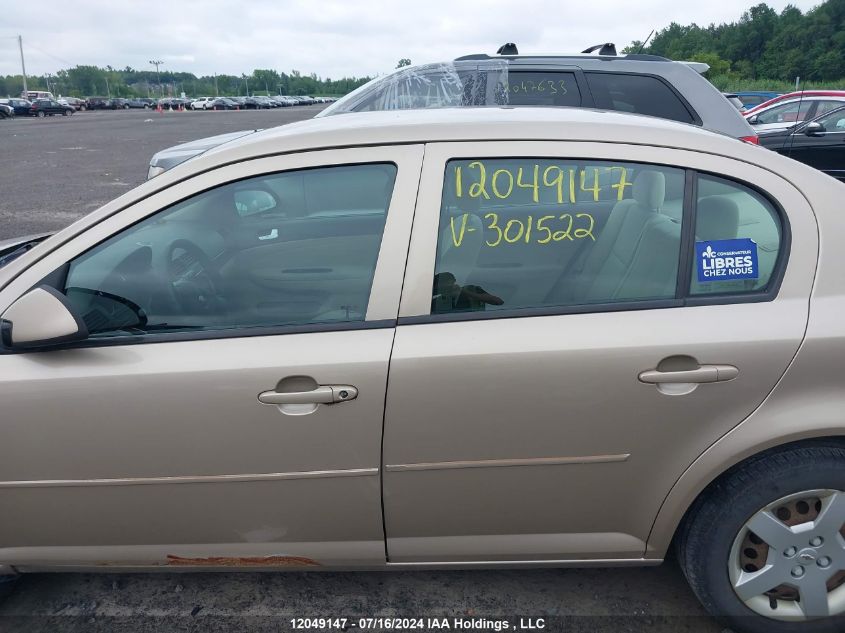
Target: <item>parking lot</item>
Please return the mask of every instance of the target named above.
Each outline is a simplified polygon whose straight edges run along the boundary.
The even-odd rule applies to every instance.
[[[700,607],[673,561],[656,568],[508,570],[265,574],[217,574],[171,573],[120,576],[104,574],[33,575],[25,577],[12,596],[0,605],[0,631],[112,631],[119,625],[121,631],[212,630],[289,630],[291,617],[375,616],[518,618],[552,617],[549,627],[577,631],[680,631],[714,633],[722,629]],[[265,128],[311,117],[323,106],[306,106],[268,111],[157,113],[153,111],[88,112],[69,117],[38,119],[21,118],[0,123],[0,140],[5,158],[0,175],[0,238],[58,229],[145,180],[149,157],[159,149],[205,136],[250,128]]]
[[[263,110],[194,112],[131,110],[81,112],[69,117],[55,116],[43,118],[21,117],[0,121],[0,143],[4,156],[0,178],[0,239],[19,235],[59,229],[144,181],[150,157],[159,150],[184,142],[231,131],[266,128],[312,117],[326,106],[315,105]]]

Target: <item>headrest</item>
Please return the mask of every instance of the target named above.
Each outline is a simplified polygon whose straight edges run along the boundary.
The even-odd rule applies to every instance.
[[[640,204],[650,210],[659,210],[663,205],[665,197],[665,177],[663,173],[654,171],[642,171],[634,180],[632,191],[633,198]]]
[[[697,207],[696,220],[696,237],[701,240],[712,240],[733,239],[737,236],[739,220],[739,210],[737,204],[731,199],[725,196],[714,195],[699,199]]]

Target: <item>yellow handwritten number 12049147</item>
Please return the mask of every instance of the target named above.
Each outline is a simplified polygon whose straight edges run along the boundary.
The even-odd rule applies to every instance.
[[[519,167],[515,169],[499,168],[489,174],[489,169],[482,161],[476,160],[465,165],[472,180],[468,187],[464,187],[464,173],[462,165],[455,168],[455,196],[461,199],[466,194],[472,198],[508,200],[516,190],[525,189],[530,191],[531,201],[539,202],[541,188],[551,188],[555,195],[558,204],[570,203],[575,205],[577,191],[591,194],[594,202],[599,202],[602,189],[599,175],[601,169],[618,175],[618,180],[610,185],[611,189],[616,191],[614,197],[620,201],[624,199],[626,188],[633,185],[628,179],[628,168],[616,165],[600,168],[595,167],[586,169],[564,168],[554,165],[542,168],[538,163],[529,168]]]

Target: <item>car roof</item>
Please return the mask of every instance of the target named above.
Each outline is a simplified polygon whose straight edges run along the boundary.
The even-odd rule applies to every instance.
[[[557,140],[619,142],[705,148],[716,142],[728,142],[740,146],[741,142],[725,135],[709,132],[696,126],[648,116],[583,108],[558,108],[491,106],[349,113],[342,116],[316,118],[264,130],[212,149],[188,162],[197,170],[253,157],[293,151],[351,146],[455,141],[516,140]]]

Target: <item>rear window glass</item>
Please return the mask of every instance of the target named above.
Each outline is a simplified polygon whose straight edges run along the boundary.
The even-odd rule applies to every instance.
[[[643,75],[632,75],[613,73],[595,73],[587,72],[586,77],[597,108],[647,115],[688,123],[694,122],[694,118],[681,100],[667,85],[657,78]]]
[[[505,86],[508,97],[508,104],[513,105],[546,106],[581,106],[581,95],[573,72],[510,72]]]

